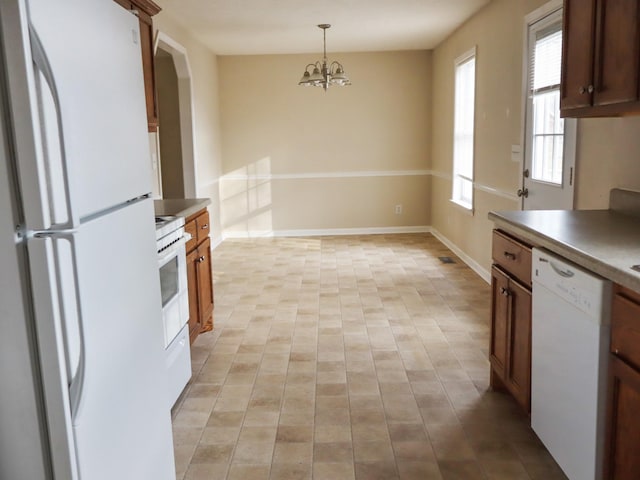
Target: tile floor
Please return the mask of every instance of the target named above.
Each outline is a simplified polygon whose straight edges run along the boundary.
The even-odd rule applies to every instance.
[[[318,480],[466,479],[549,480],[566,478],[528,426],[528,422],[508,396],[488,391],[489,286],[430,234],[410,234],[278,239],[227,240],[214,251],[215,330],[198,338],[192,349],[194,376],[174,411],[174,438],[178,479],[193,480],[311,479]],[[443,264],[437,258],[450,255],[457,263]]]

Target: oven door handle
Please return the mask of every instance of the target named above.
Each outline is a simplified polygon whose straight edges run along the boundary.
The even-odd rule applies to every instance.
[[[181,238],[174,243],[158,254],[159,255],[158,259],[160,264],[164,262],[175,255],[176,251],[183,247],[191,238],[191,234],[185,233]]]

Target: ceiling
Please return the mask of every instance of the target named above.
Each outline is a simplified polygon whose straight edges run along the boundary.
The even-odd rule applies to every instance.
[[[329,23],[333,27],[327,31],[327,52],[350,52],[431,49],[437,45],[468,18],[491,0],[239,0],[155,0],[164,9],[162,14],[168,15],[190,31],[214,52],[219,55],[276,54],[322,52],[322,33],[316,24]]]

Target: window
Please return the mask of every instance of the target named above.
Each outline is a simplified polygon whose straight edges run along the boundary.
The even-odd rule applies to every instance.
[[[564,119],[560,118],[560,87],[562,40],[562,23],[558,20],[543,28],[531,28],[529,90],[529,107],[531,111],[530,131],[531,159],[531,178],[539,181],[561,185],[563,175],[564,135],[565,128]]]
[[[475,83],[476,53],[475,48],[455,60],[455,89],[454,122],[453,169],[453,180],[452,201],[471,211],[473,207],[474,134],[475,100]]]

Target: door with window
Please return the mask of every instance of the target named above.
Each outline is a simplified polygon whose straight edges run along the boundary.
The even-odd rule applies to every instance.
[[[522,208],[526,210],[535,209],[572,209],[574,201],[576,119],[564,119],[560,117],[560,95],[562,40],[562,9],[558,8],[538,19],[528,19],[526,108],[523,179],[522,187],[517,193],[522,199]]]

